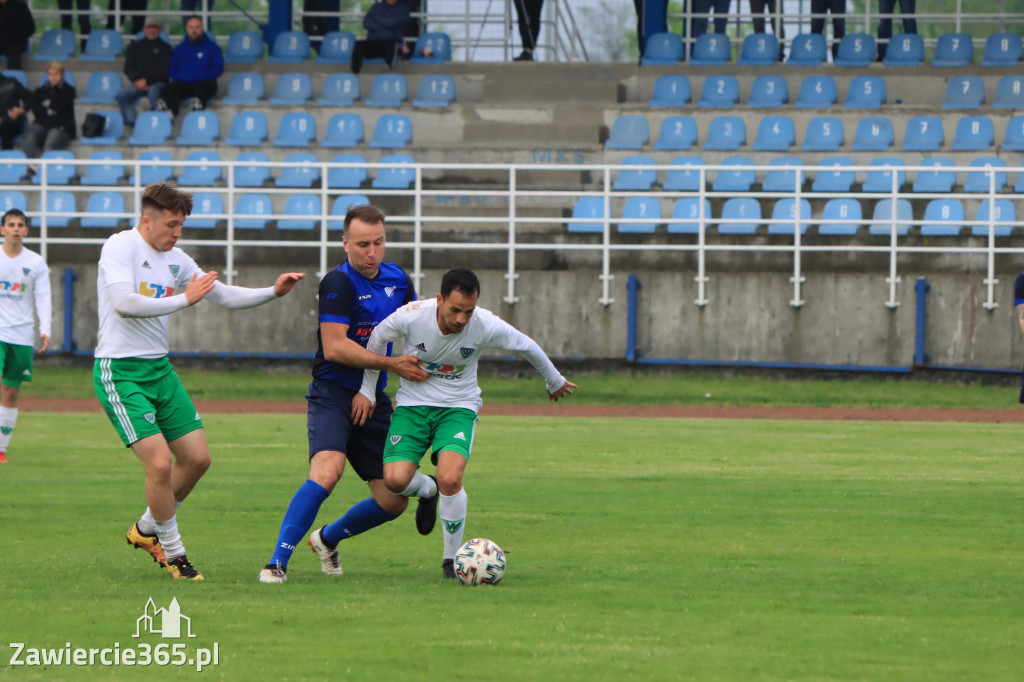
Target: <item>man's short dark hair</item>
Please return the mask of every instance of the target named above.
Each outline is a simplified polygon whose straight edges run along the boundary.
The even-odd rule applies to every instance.
[[[459,290],[463,295],[468,296],[478,295],[480,292],[480,282],[476,274],[470,270],[465,268],[456,268],[446,272],[442,279],[440,291],[442,298],[447,298],[453,290]]]
[[[9,215],[17,218],[20,217],[28,226],[29,222],[28,218],[24,212],[17,208],[13,208],[5,212],[1,218],[0,216],[0,225],[5,225]]]
[[[141,200],[142,211],[144,212],[148,209],[178,213],[189,216],[193,207],[193,194],[181,191],[176,187],[167,183],[158,183],[147,187],[144,191]]]
[[[385,224],[385,215],[381,209],[369,204],[357,204],[349,207],[343,222],[344,234],[347,238],[351,221],[357,219],[369,225],[381,224]]]

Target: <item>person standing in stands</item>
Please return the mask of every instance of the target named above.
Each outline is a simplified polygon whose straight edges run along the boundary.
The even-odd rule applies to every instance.
[[[125,124],[134,126],[136,121],[135,102],[144,97],[148,98],[150,109],[156,109],[168,80],[172,49],[160,36],[161,24],[158,17],[148,17],[145,21],[145,38],[131,42],[126,50],[124,72],[130,82],[116,96]]]
[[[36,27],[30,10],[22,0],[0,0],[0,55],[6,56],[7,62],[7,69],[22,69],[22,56],[28,48],[28,40],[35,33]]]
[[[410,17],[409,7],[404,3],[397,0],[383,0],[372,5],[363,20],[363,25],[367,32],[366,39],[357,41],[353,49],[351,65],[352,73],[357,74],[361,71],[362,64],[365,58],[383,58],[391,69],[398,54],[408,54],[409,48],[404,42],[405,30]]]
[[[77,90],[64,80],[65,69],[61,62],[53,61],[47,65],[47,81],[34,92],[30,100],[29,105],[36,121],[29,126],[21,146],[29,158],[37,158],[45,151],[66,149],[76,137],[74,105]]]
[[[108,17],[106,27],[109,30],[120,30],[121,26],[115,23],[116,19],[115,11],[118,1],[120,7],[122,26],[129,12],[133,12],[131,19],[131,34],[134,36],[145,29],[144,16],[148,6],[148,0],[109,0],[108,7]]]
[[[707,15],[713,11],[714,15],[714,34],[725,34],[727,29],[731,0],[691,0],[691,10],[693,14],[706,16],[695,16],[690,20],[691,37],[694,41],[702,35],[706,33],[709,21]],[[693,48],[691,45],[691,54]]]
[[[80,33],[82,37],[81,46],[84,51],[84,48],[87,36],[91,33],[90,0],[58,0],[58,7],[61,13],[61,29],[72,31],[74,14],[77,14]],[[76,9],[75,13],[72,10],[72,5],[73,1]]]
[[[515,61],[533,61],[540,29],[543,0],[515,0],[514,4],[518,19],[519,32],[523,48],[522,53],[513,60]]]
[[[879,14],[894,14],[895,5],[899,3],[899,13],[903,15],[903,34],[917,34],[917,28],[916,20],[913,15],[916,11],[916,0],[879,0]],[[892,27],[893,21],[891,17],[885,17],[879,20],[877,50],[877,61],[883,61],[887,52],[889,40],[892,36]]]
[[[765,9],[768,12],[774,34],[779,43],[779,61],[783,60],[784,42],[785,34],[782,15],[778,12],[780,3],[776,0],[750,0],[750,7],[752,15],[752,22],[755,33],[765,33],[766,24],[764,16]]]
[[[811,13],[823,15],[830,12],[832,16],[833,32],[832,55],[835,60],[842,37],[845,35],[845,10],[846,0],[811,0]],[[825,17],[812,17],[811,24],[811,32],[824,35]]]
[[[170,82],[166,87],[162,98],[157,100],[157,110],[170,110],[176,117],[182,100],[192,98],[192,111],[203,110],[217,92],[217,78],[224,73],[223,55],[220,48],[204,30],[201,19],[197,16],[193,16],[188,19],[186,26],[186,37],[172,52],[169,69]]]

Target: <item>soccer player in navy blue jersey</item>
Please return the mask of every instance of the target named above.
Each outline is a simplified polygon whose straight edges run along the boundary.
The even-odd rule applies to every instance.
[[[287,564],[296,546],[313,525],[320,507],[342,476],[347,461],[370,488],[371,496],[352,506],[338,521],[312,533],[308,542],[321,561],[321,570],[328,575],[342,575],[336,546],[340,540],[357,535],[398,517],[405,511],[408,498],[391,492],[383,483],[383,452],[392,413],[391,401],[383,391],[387,378],[383,372],[377,386],[377,406],[363,424],[354,423],[352,413],[369,409],[369,401],[359,393],[364,369],[392,370],[408,381],[422,381],[427,375],[414,356],[387,357],[365,350],[372,329],[400,306],[417,299],[412,281],[399,266],[382,262],[385,249],[385,215],[370,204],[352,207],[345,215],[343,241],[348,260],[324,276],[319,286],[319,315],[318,348],[307,399],[307,425],[309,448],[309,479],[297,490],[286,512],[270,562],[259,572],[260,583],[285,583]],[[438,495],[435,480],[423,475],[417,517],[435,519]]]

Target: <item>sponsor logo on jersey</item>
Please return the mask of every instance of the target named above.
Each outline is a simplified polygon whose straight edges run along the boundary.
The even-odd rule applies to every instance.
[[[169,264],[168,267],[173,276],[177,277],[177,276],[179,272],[179,265],[175,264]]]
[[[143,296],[153,298],[161,298],[173,296],[175,290],[174,287],[167,287],[163,285],[145,282],[141,282],[138,289],[138,293]]]
[[[467,348],[463,347],[464,348],[460,348],[460,352],[463,358],[467,358],[474,353],[475,349],[471,348]]]
[[[148,412],[143,415],[146,421],[151,424],[155,424],[155,414],[151,412]]]
[[[464,433],[460,431],[460,432],[454,435],[453,438],[459,440],[466,441],[467,439]]]
[[[361,301],[364,300],[370,299],[372,298],[372,294],[365,294],[367,295],[362,295],[357,297],[357,300]]]
[[[0,290],[5,291],[17,292],[24,289],[26,285],[23,283],[18,282],[14,282],[0,281]]]
[[[419,343],[415,345],[415,348],[423,352],[426,352],[426,348],[424,343]]]
[[[443,363],[430,362],[421,360],[418,364],[430,374],[437,376],[444,379],[457,379],[461,377],[466,368],[466,364],[458,365],[451,365]]]
[[[146,262],[145,259],[141,267],[147,269],[151,269],[151,267],[147,260]]]
[[[23,370],[22,375],[24,377],[30,377],[32,376],[32,372],[30,369],[27,369]]]
[[[387,286],[389,287],[385,287],[385,292],[387,297],[390,298],[395,291],[397,287],[393,286]]]

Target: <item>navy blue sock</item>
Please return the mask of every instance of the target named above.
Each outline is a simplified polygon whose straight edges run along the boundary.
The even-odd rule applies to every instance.
[[[295,494],[283,519],[276,547],[270,564],[280,563],[282,567],[286,568],[296,546],[309,530],[315,520],[320,507],[330,494],[327,490],[312,480],[307,480]]]
[[[321,531],[321,536],[327,544],[334,546],[341,540],[357,535],[392,520],[398,517],[383,509],[372,497],[365,499],[351,507],[344,516],[327,526]]]

